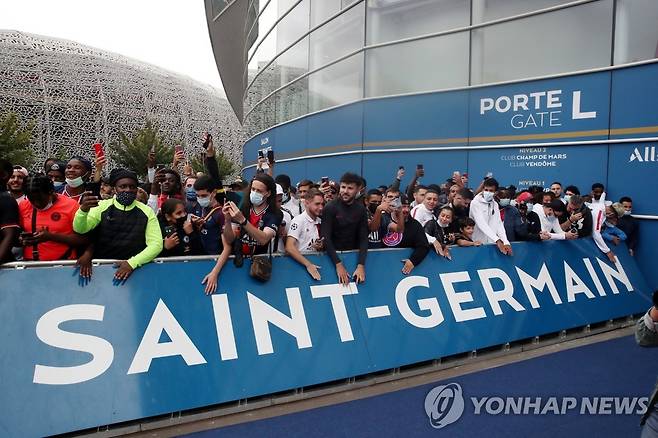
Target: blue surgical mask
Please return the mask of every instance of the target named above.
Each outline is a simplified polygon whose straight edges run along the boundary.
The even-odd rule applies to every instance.
[[[260,193],[255,191],[251,191],[250,194],[250,201],[252,205],[257,206],[263,203],[265,197],[261,194]]]
[[[494,197],[494,192],[484,191],[482,193],[483,198],[485,202],[490,202],[492,201]]]
[[[189,201],[193,201],[197,199],[197,197],[195,189],[192,187],[188,187],[190,188],[186,188],[186,199]]]
[[[211,197],[209,196],[207,197],[197,197],[197,202],[199,205],[200,206],[204,208],[209,206],[211,201]]]
[[[502,198],[504,199],[500,199],[499,203],[501,207],[506,207],[510,205],[511,201],[509,198]]]
[[[570,200],[571,198],[571,195],[566,195],[565,194],[564,199],[567,204]]]
[[[66,183],[64,182],[58,181],[54,181],[53,184],[56,189],[61,187]]]

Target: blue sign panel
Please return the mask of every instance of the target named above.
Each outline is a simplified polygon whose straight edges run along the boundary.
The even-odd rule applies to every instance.
[[[617,70],[612,73],[611,110],[610,126],[611,130],[611,138],[654,137],[658,134],[658,92],[658,83],[656,79],[658,75],[658,63]]]
[[[644,311],[649,306],[648,289],[633,259],[620,249],[618,264],[611,265],[588,239],[581,241],[514,244],[514,257],[501,256],[493,246],[454,249],[452,263],[431,254],[409,277],[401,274],[402,262],[409,250],[373,251],[368,257],[366,284],[344,287],[336,283],[334,268],[327,256],[312,256],[312,261],[321,267],[323,281],[312,282],[302,267],[288,258],[275,258],[273,280],[263,285],[247,276],[248,267],[237,269],[229,262],[219,280],[219,294],[204,296],[200,281],[211,268],[212,262],[150,264],[136,271],[124,286],[112,286],[112,266],[96,267],[91,285],[79,286],[73,268],[32,268],[26,270],[0,270],[2,296],[0,337],[4,340],[0,371],[3,387],[0,398],[3,409],[0,431],[7,436],[42,436],[210,405],[353,376]],[[346,267],[354,269],[356,253],[342,254]]]
[[[658,143],[653,142],[645,143],[628,143],[611,145],[610,150],[608,177],[609,191],[609,199],[616,201],[622,196],[631,196],[633,200],[633,209],[636,214],[653,215],[658,215],[658,205],[655,192],[658,185]]]
[[[605,139],[608,135],[610,72],[603,72],[584,75],[480,88],[470,90],[469,129],[470,143],[479,143],[531,141],[547,141],[561,139],[571,140],[580,139]]]
[[[375,149],[382,148],[442,146],[457,145],[465,145],[468,134],[468,91],[457,91],[378,99],[364,102],[364,142],[366,147]]]
[[[469,151],[469,170],[475,184],[490,171],[502,186],[512,184],[521,190],[533,185],[548,188],[555,181],[561,182],[563,186],[572,185],[579,187],[582,193],[586,193],[592,183],[598,181],[605,182],[608,159],[608,145],[566,146],[544,147],[523,146],[516,148],[477,150]]]

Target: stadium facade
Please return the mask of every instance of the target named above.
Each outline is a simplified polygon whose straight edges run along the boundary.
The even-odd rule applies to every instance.
[[[179,141],[186,145],[189,154],[193,154],[200,141],[201,132],[209,129],[215,134],[216,144],[235,163],[240,163],[243,138],[241,128],[226,100],[216,89],[183,76],[136,60],[69,41],[14,31],[0,31],[0,114],[11,111],[17,113],[23,122],[34,120],[36,124],[32,146],[35,150],[37,162],[56,154],[64,157],[74,155],[93,156],[91,145],[99,138],[110,148],[113,143],[118,143],[120,131],[129,136],[149,119],[158,126],[163,137],[170,142]]]
[[[371,185],[387,184],[401,165],[411,174],[419,163],[425,163],[426,181],[442,181],[456,170],[469,173],[474,184],[489,171],[503,183],[523,188],[533,185],[548,187],[554,180],[577,185],[584,193],[595,180],[606,185],[609,200],[628,195],[634,198],[634,214],[641,219],[646,238],[658,231],[658,206],[650,189],[658,184],[656,147],[658,138],[658,62],[658,2],[647,0],[427,0],[322,0],[220,1],[206,0],[207,20],[218,66],[228,98],[250,139],[244,144],[243,163],[246,175],[254,173],[258,149],[271,145],[279,162],[277,170],[288,174],[295,180],[325,176],[336,178],[345,170],[360,171]],[[658,276],[648,266],[654,250],[645,245],[642,254],[652,286],[658,287]]]

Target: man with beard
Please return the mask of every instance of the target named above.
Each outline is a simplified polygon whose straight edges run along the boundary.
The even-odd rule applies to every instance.
[[[18,237],[20,229],[19,226],[19,213],[18,206],[16,202],[7,190],[7,183],[12,175],[13,171],[12,165],[6,160],[0,158],[0,264],[8,262],[14,261],[14,257],[12,253],[12,248]]]
[[[26,198],[24,191],[24,181],[29,175],[28,171],[23,167],[16,164],[13,168],[13,173],[7,184],[10,193],[15,200],[18,205]]]
[[[399,215],[393,214],[394,217],[401,217],[403,221],[402,227],[396,227],[400,231],[395,231],[389,226],[387,231],[382,235],[384,236],[382,240],[385,247],[404,248],[413,248],[413,251],[409,259],[404,260],[404,265],[402,269],[402,273],[407,275],[417,266],[422,262],[429,252],[429,245],[423,228],[418,221],[411,217],[409,199],[405,194],[401,194],[400,199],[401,205]],[[391,224],[399,225],[393,222]]]
[[[356,202],[356,196],[362,188],[363,179],[358,175],[348,172],[341,177],[339,195],[336,199],[328,203],[324,209],[321,227],[321,233],[324,240],[327,253],[336,267],[336,271],[339,281],[344,285],[349,285],[350,275],[335,251],[359,249],[357,266],[352,276],[356,283],[365,282],[365,263],[368,246],[368,225],[366,209],[362,202]]]
[[[474,196],[470,189],[464,188],[460,188],[454,196],[452,201],[453,202],[447,205],[453,209],[453,220],[450,228],[450,232],[455,234],[460,232],[459,225],[463,220],[469,217],[469,208]]]

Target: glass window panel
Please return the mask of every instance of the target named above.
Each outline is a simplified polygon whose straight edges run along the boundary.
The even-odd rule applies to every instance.
[[[366,56],[366,97],[426,91],[464,86],[468,86],[469,50],[469,31],[452,34],[368,50]]]
[[[308,113],[308,78],[304,78],[277,92],[276,110],[277,108],[276,124],[283,123]]]
[[[273,74],[275,75],[275,84],[277,88],[286,84],[304,74],[308,72],[308,55],[309,39],[306,37],[278,57],[272,65]]]
[[[333,20],[315,31],[311,34],[310,65],[310,69],[314,69],[326,64],[346,54],[363,47],[365,16],[365,3],[361,3],[337,17]]]
[[[476,84],[502,81],[554,74],[586,69],[609,66],[611,58],[612,0],[603,0],[548,13],[472,30],[472,52],[471,83]]]
[[[658,57],[658,0],[617,0],[616,5],[614,63],[619,64],[634,62]]]
[[[503,18],[530,12],[570,2],[575,0],[473,0],[473,24],[477,24]]]
[[[400,0],[396,1],[388,0],[368,0],[367,21],[367,44],[374,44],[402,39],[415,36],[428,34],[470,25],[470,0]]]
[[[258,30],[258,36],[255,43],[248,49],[248,59],[251,58],[254,53],[259,47],[259,43],[266,37],[266,33],[273,27],[277,19],[278,7],[277,9],[278,0],[272,0],[268,3],[264,0],[265,6],[257,22]],[[276,33],[276,30],[272,31]]]
[[[341,0],[311,0],[311,28],[323,22],[333,15],[337,13],[341,8]]]
[[[309,77],[309,112],[317,111],[322,109],[360,99],[363,94],[363,53],[359,53],[310,75]]]
[[[310,0],[304,0],[298,4],[283,18],[277,26],[277,53],[281,52],[309,30],[309,10]],[[279,16],[281,16],[297,2],[297,0],[279,0]]]

